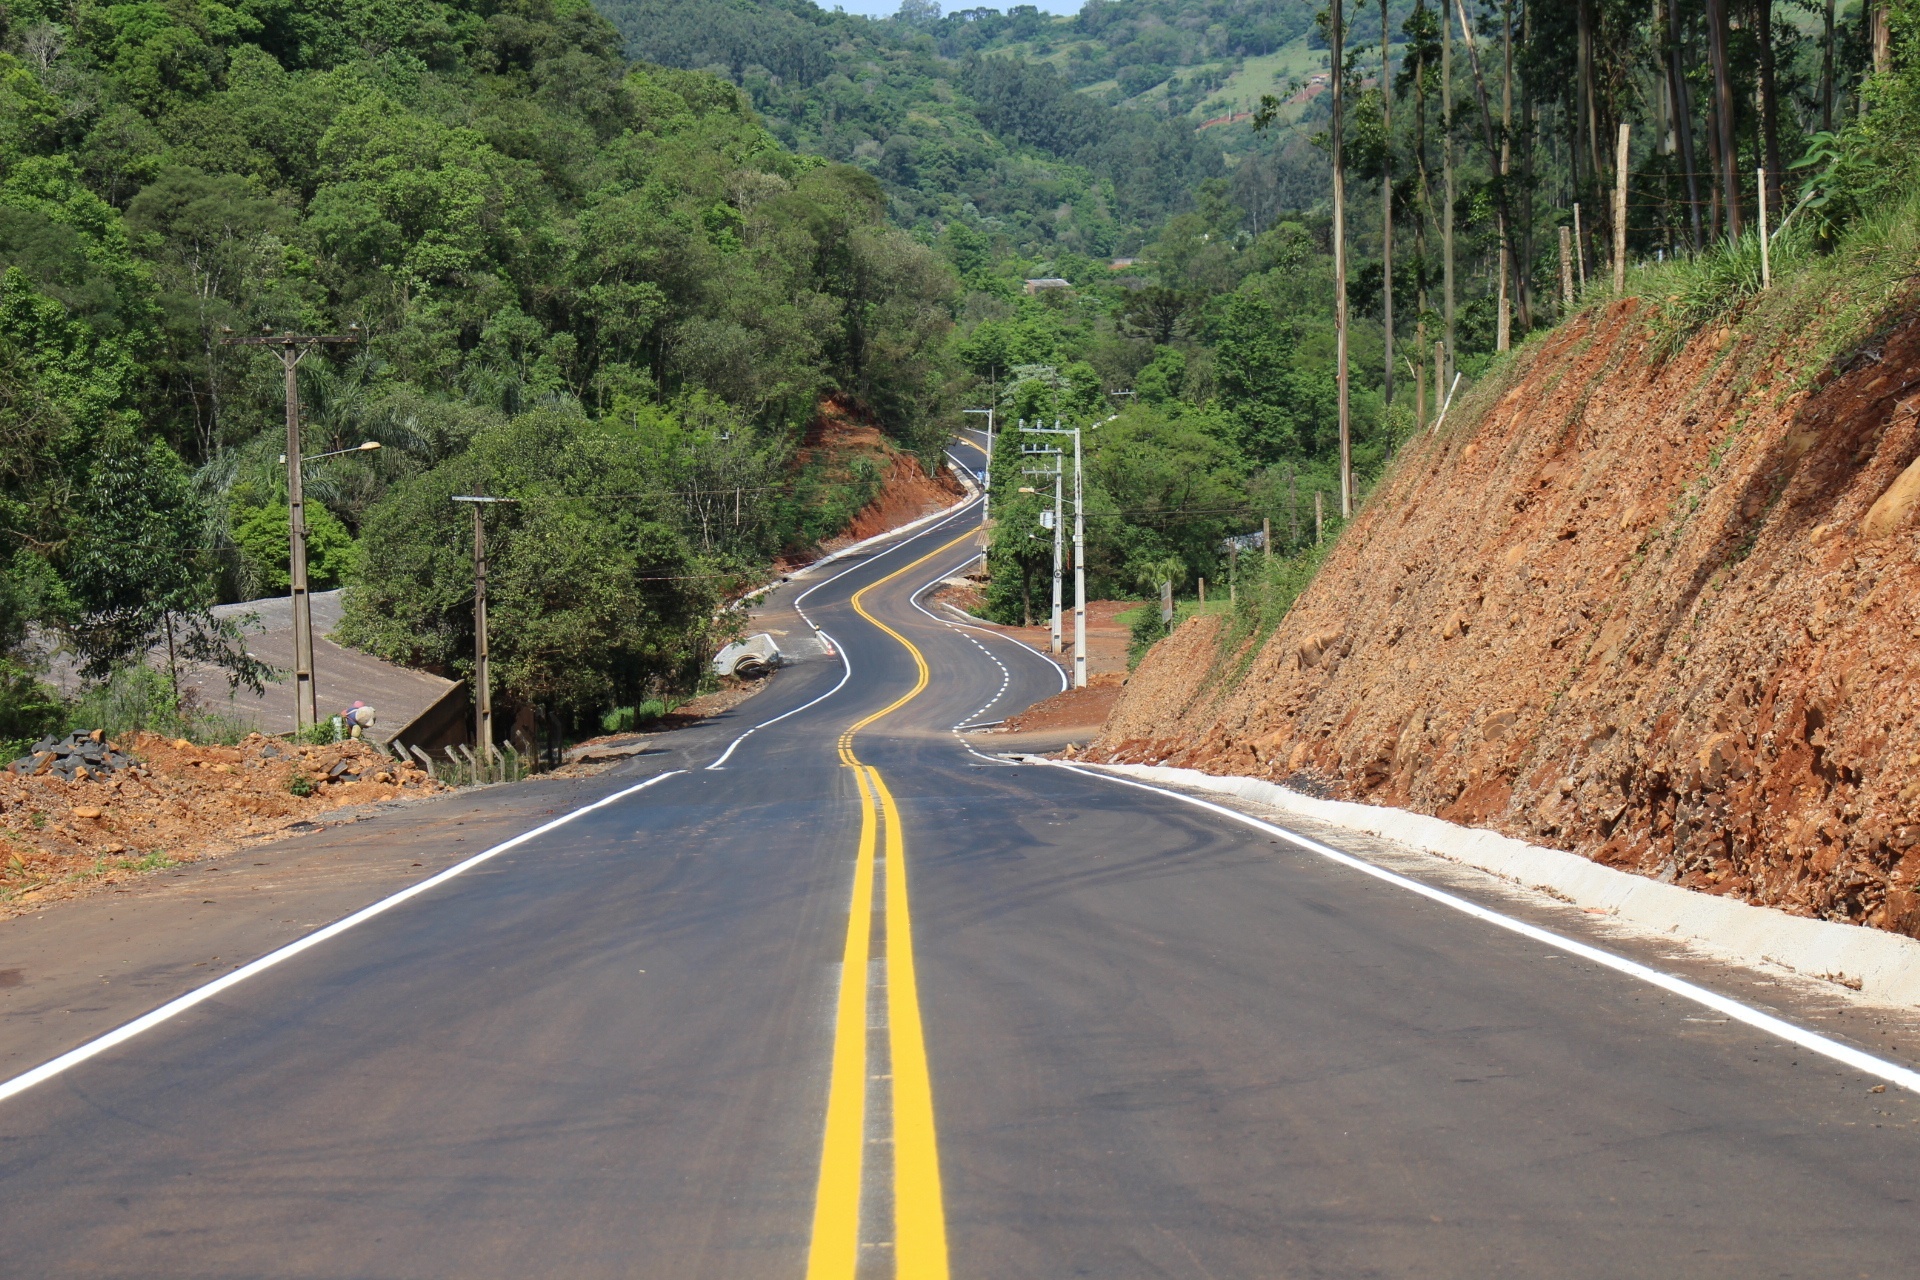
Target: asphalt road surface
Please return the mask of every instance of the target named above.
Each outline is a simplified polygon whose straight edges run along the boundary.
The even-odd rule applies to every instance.
[[[998,718],[1059,689],[1058,667],[1006,638],[942,623],[914,597],[975,555],[978,508],[972,504],[898,542],[806,576],[776,599],[822,628],[834,652],[790,667],[744,708],[740,726],[771,721],[708,759],[637,760],[595,807],[452,875],[0,1100],[0,1275],[39,1277],[811,1277],[1052,1277],[1911,1276],[1920,1232],[1920,1137],[1910,1096],[1785,1041],[1170,796],[1043,764],[1015,764],[975,752],[953,726]]]

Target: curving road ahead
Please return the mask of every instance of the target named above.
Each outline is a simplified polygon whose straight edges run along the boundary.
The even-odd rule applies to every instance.
[[[814,572],[776,594],[768,616],[808,658],[781,673],[705,756],[639,760],[595,802],[254,966],[123,1036],[0,1088],[0,1274],[39,1277],[739,1277],[1796,1276],[1912,1274],[1920,1148],[1909,1094],[1753,1026],[1173,796],[1084,773],[980,755],[953,728],[1010,713],[1060,688],[1059,668],[1009,639],[939,621],[916,598],[976,555],[978,507],[972,503],[886,546]]]

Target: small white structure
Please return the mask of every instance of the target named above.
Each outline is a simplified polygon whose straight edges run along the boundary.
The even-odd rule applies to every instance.
[[[755,678],[767,674],[784,663],[785,658],[772,636],[766,633],[759,633],[725,646],[713,659],[713,668],[719,675]]]

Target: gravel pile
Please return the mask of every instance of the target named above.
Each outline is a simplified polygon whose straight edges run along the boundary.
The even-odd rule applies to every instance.
[[[28,755],[10,764],[9,771],[18,774],[36,775],[52,773],[71,781],[85,781],[115,773],[137,764],[134,757],[114,749],[100,729],[89,732],[76,732],[61,740],[49,737],[36,744]]]

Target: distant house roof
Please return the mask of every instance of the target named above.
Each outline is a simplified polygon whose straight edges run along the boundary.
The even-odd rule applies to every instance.
[[[1044,290],[1073,289],[1072,284],[1067,280],[1056,277],[1026,279],[1024,283],[1026,293],[1032,295]]]
[[[1129,257],[1112,259],[1109,265],[1110,270],[1123,270],[1135,266],[1139,259]]]

